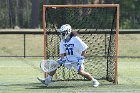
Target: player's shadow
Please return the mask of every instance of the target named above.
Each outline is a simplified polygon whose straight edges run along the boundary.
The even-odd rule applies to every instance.
[[[71,88],[75,86],[71,86],[59,85],[61,86],[58,85],[46,86],[40,83],[32,83],[32,85],[31,83],[32,87],[28,87],[24,89],[58,89],[62,88],[60,89],[65,88]]]
[[[82,83],[78,82],[55,82],[51,84],[48,86],[43,85],[45,84],[39,83],[23,83],[9,84],[0,84],[0,86],[13,87],[20,87],[26,89],[59,89],[62,88],[60,89],[71,88],[75,88],[75,87],[79,88],[77,87],[81,88],[86,86],[87,87],[93,87],[91,83],[92,82],[80,82]],[[111,83],[100,83],[100,87],[103,87],[115,85]]]
[[[60,89],[65,88],[72,88],[74,86],[37,86],[30,88],[25,88],[28,89],[59,89],[62,88]]]
[[[65,88],[73,88],[74,86],[73,85],[69,85],[61,84],[62,83],[58,84],[54,83],[55,84],[49,84],[51,85],[47,86],[41,83],[30,83],[31,86],[26,88],[27,89],[58,89],[62,88],[60,89]]]
[[[0,86],[11,87],[20,87],[26,89],[58,89],[62,88],[60,89],[65,88],[71,88],[75,86],[70,85],[64,86],[66,85],[59,84],[61,85],[55,85],[55,84],[48,86],[46,86],[40,83],[17,83],[15,84],[6,84],[0,85]]]
[[[67,86],[63,85],[59,84],[61,85],[52,85],[46,86],[42,84],[38,83],[37,83],[32,85],[35,85],[33,86],[29,88],[29,87],[25,89],[58,89],[62,88],[60,89],[67,88],[75,88],[75,87],[79,88],[77,87],[81,88],[87,86],[85,87],[89,86],[87,87],[94,87],[90,84],[86,85],[88,84],[83,84],[78,86],[74,85],[65,85]],[[112,86],[114,84],[100,84],[99,88],[100,87],[106,87],[104,86],[108,87],[106,86]]]
[[[74,87],[79,88],[81,88],[86,86],[87,87],[93,87],[91,82],[89,81],[85,82],[87,81],[83,82],[85,81],[78,81],[80,82],[74,81],[70,82],[72,81],[59,81],[57,82],[53,82],[50,84],[48,85],[50,86],[45,86],[44,84],[40,83],[31,83],[33,84],[30,83],[31,86],[32,84],[32,87],[28,87],[25,89],[58,89],[62,88],[60,89],[71,88],[76,88]],[[111,84],[113,83],[100,83],[100,87],[109,86],[113,85]]]

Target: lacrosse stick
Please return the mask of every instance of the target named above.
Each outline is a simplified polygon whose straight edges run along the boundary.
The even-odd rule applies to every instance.
[[[67,64],[78,65],[84,63],[79,61],[78,63],[76,62],[64,62],[66,61],[59,62],[61,61],[56,62],[55,60],[43,60],[42,62],[41,60],[40,67],[43,72],[51,72],[55,70],[62,65],[69,65]],[[82,59],[77,59],[80,60]]]

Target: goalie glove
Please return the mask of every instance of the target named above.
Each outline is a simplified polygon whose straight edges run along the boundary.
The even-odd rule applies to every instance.
[[[58,61],[57,61],[60,66],[61,66],[67,61],[65,59],[59,58]]]
[[[84,61],[85,57],[83,56],[79,57],[77,57],[78,63],[80,64],[84,63]]]

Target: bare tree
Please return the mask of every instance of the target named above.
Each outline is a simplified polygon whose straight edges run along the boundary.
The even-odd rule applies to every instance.
[[[108,4],[112,4],[114,0],[105,0],[105,3]]]
[[[39,12],[40,4],[40,0],[32,0],[32,7],[31,20],[31,28],[38,28],[39,26]]]
[[[15,10],[14,5],[15,7],[15,5],[13,0],[9,0],[8,2],[9,6],[9,13],[10,23],[10,27],[14,27],[16,23],[15,20],[15,13],[16,15]]]

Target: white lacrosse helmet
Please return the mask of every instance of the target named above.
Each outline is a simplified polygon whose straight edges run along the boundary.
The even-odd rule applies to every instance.
[[[59,31],[61,34],[61,39],[66,40],[64,39],[68,39],[66,38],[71,34],[72,30],[70,25],[69,24],[65,24],[61,26]]]

